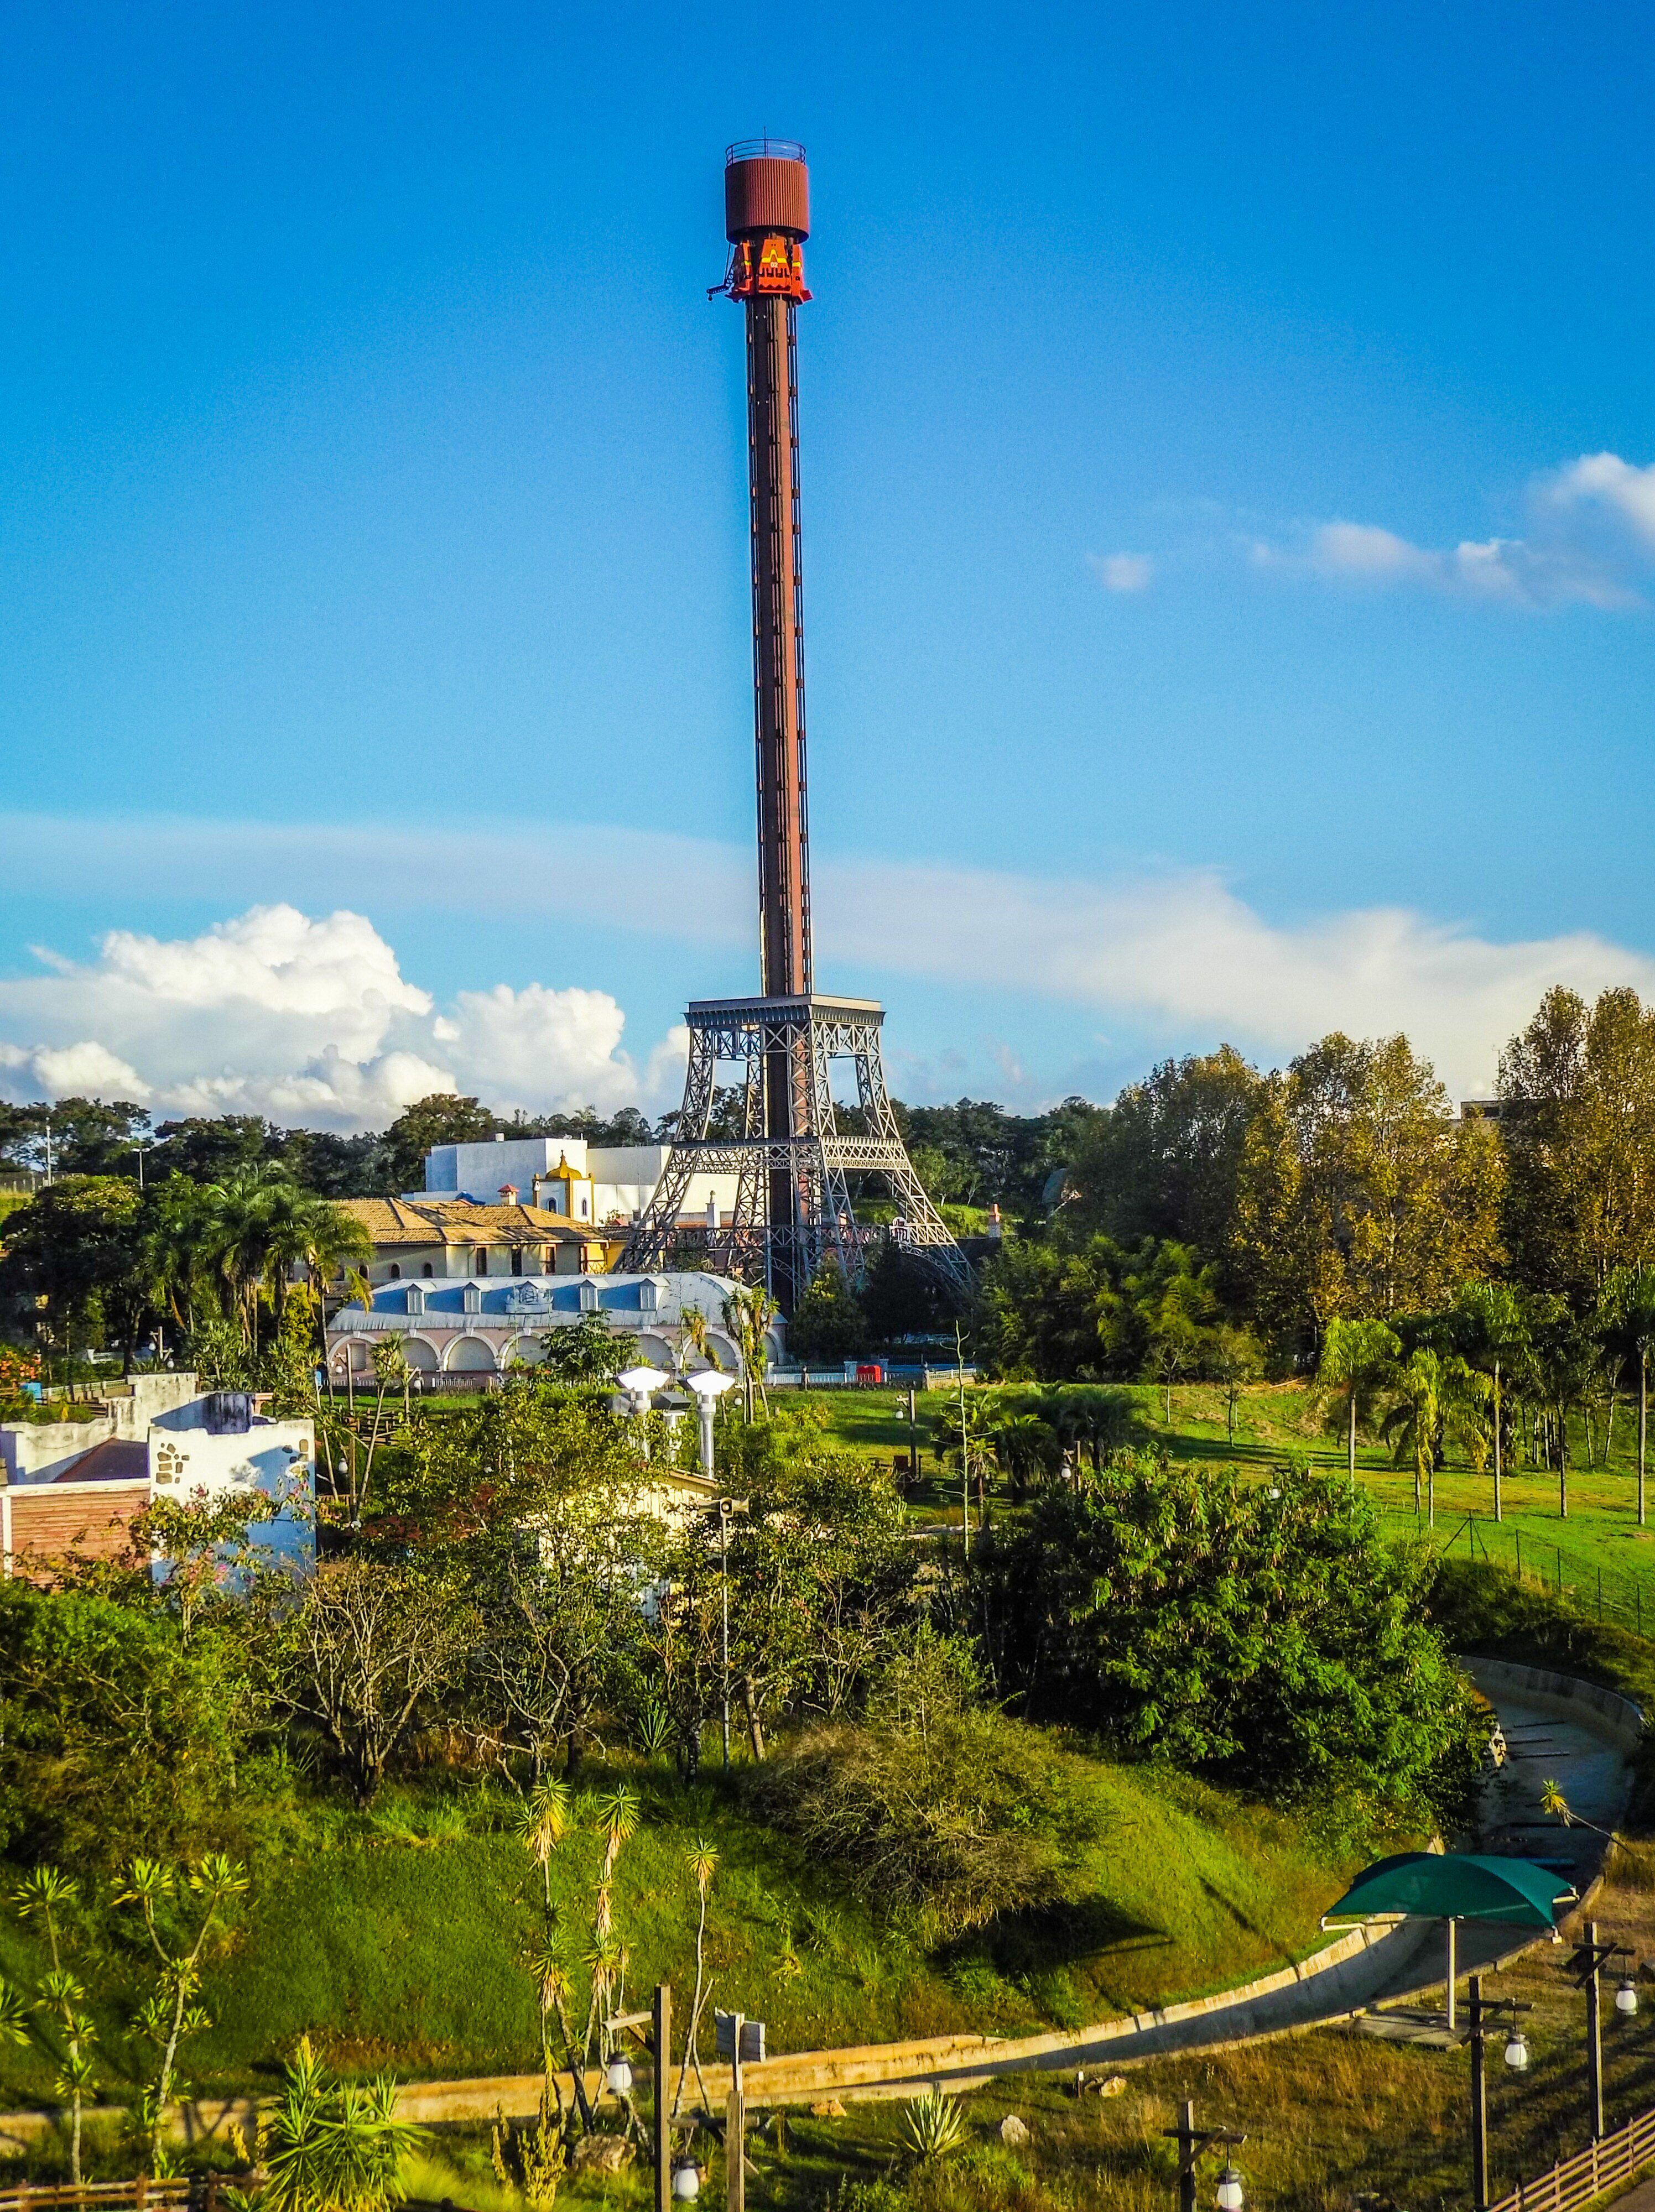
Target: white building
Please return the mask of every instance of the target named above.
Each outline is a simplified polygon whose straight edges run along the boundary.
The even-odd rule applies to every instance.
[[[50,1557],[76,1551],[90,1559],[116,1559],[128,1547],[130,1526],[156,1498],[214,1503],[234,1492],[261,1492],[278,1506],[275,1516],[252,1528],[249,1540],[272,1560],[301,1571],[313,1560],[314,1437],[311,1421],[271,1419],[247,1393],[200,1391],[194,1373],[144,1376],[108,1390],[85,1422],[0,1424],[0,1573],[27,1572],[27,1556]]]
[[[425,1156],[425,1196],[462,1196],[492,1206],[508,1189],[515,1200],[580,1223],[630,1223],[648,1202],[663,1172],[670,1148],[666,1145],[602,1148],[575,1138],[500,1139],[492,1141],[437,1146]],[[683,1209],[684,1218],[708,1221],[709,1204],[727,1223],[735,1206],[738,1181],[734,1175],[706,1174],[692,1176]]]
[[[374,1285],[372,1310],[353,1302],[328,1322],[329,1370],[335,1381],[372,1378],[372,1346],[387,1334],[399,1336],[410,1366],[418,1372],[475,1376],[501,1373],[515,1361],[535,1365],[545,1357],[541,1337],[594,1313],[631,1340],[628,1358],[672,1370],[685,1348],[685,1315],[699,1314],[707,1323],[707,1343],[718,1364],[733,1376],[741,1372],[740,1352],[723,1319],[723,1303],[739,1285],[727,1279],[703,1273],[644,1274],[585,1274],[575,1278],[545,1275],[453,1281],[407,1280]],[[779,1361],[784,1347],[783,1325],[777,1322],[770,1332],[770,1357]]]

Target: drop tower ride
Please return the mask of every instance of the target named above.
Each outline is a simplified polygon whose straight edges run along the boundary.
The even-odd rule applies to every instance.
[[[685,1014],[691,1042],[678,1131],[660,1185],[631,1232],[621,1264],[628,1272],[696,1265],[765,1284],[789,1314],[824,1257],[836,1256],[853,1283],[861,1279],[873,1233],[855,1218],[847,1177],[877,1174],[899,1208],[892,1235],[916,1255],[963,1288],[967,1265],[910,1164],[885,1085],[880,1050],[882,1006],[815,992],[809,884],[796,311],[811,295],[804,283],[803,245],[809,234],[808,173],[801,145],[767,139],[733,144],[725,159],[727,274],[713,292],[741,303],[745,324],[751,536],[761,996],[691,1003]],[[711,1171],[737,1176],[737,1205],[727,1221],[689,1224],[681,1216],[692,1175]],[[854,1063],[861,1131],[840,1132],[831,1081],[835,1060]],[[739,1071],[740,1129],[713,1130],[721,1065]]]

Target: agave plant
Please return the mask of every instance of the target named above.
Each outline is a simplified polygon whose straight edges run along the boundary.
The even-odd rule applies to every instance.
[[[928,2164],[946,2157],[958,2148],[965,2136],[965,2122],[958,2100],[934,2086],[916,2099],[906,2102],[902,2134],[904,2145],[920,2164]]]

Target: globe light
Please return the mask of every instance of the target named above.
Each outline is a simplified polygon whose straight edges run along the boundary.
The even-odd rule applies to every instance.
[[[619,2098],[628,2094],[632,2087],[634,2077],[630,2062],[624,2053],[618,2052],[610,2058],[605,2075],[606,2085],[611,2093]]]
[[[1219,2212],[1242,2212],[1244,2198],[1241,2174],[1232,2164],[1226,2164],[1219,2179],[1215,2201]]]
[[[1616,1991],[1614,2002],[1616,2012],[1628,2018],[1635,2014],[1639,2008],[1638,1993],[1631,1976],[1628,1974],[1622,1981]]]
[[[686,2158],[677,2162],[673,2168],[672,2180],[672,2195],[678,2200],[688,2203],[694,2202],[698,2196],[700,2183],[699,2168],[694,2160]]]
[[[1529,2047],[1521,2028],[1514,2026],[1510,2031],[1504,2054],[1506,2064],[1515,2071],[1520,2072],[1526,2069],[1530,2062]]]

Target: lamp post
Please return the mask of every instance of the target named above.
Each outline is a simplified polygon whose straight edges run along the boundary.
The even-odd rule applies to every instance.
[[[700,2187],[698,2169],[694,2172],[692,2187],[680,2187],[672,2153],[671,2091],[672,1996],[670,1984],[657,1984],[651,2010],[611,2017],[603,2023],[610,2037],[629,2030],[640,2034],[648,2027],[646,2047],[651,2051],[654,2070],[654,2102],[652,2138],[655,2212],[672,2212],[674,2196],[692,2199]],[[605,2076],[607,2085],[619,2096],[631,2087],[631,2068],[623,2055],[612,2056]],[[624,2087],[618,2077],[625,2075]]]
[[[734,1378],[710,1368],[683,1378],[685,1385],[697,1398],[700,1419],[700,1452],[702,1472],[710,1481],[714,1474],[714,1413],[716,1399],[734,1386]]]
[[[648,1459],[648,1436],[647,1424],[649,1400],[653,1393],[666,1387],[670,1378],[666,1373],[645,1363],[624,1370],[617,1377],[618,1385],[632,1397],[635,1417],[640,1423],[642,1455],[647,1465]]]
[[[1177,2143],[1179,2160],[1179,2212],[1196,2212],[1198,2160],[1213,2146],[1238,2147],[1247,2140],[1245,2134],[1226,2129],[1196,2129],[1193,2101],[1185,2100],[1181,2103],[1178,2126],[1161,2131]],[[1215,2202],[1220,2212],[1243,2212],[1244,2199],[1241,2175],[1227,2158],[1217,2186]]]
[[[1636,2011],[1637,1994],[1630,1973],[1633,1954],[1626,1947],[1600,1941],[1597,1922],[1586,1923],[1584,1938],[1577,1946],[1568,1962],[1578,1988],[1585,1989],[1587,2003],[1587,2040],[1591,2129],[1592,2141],[1601,2141],[1606,2131],[1605,2124],[1602,2047],[1602,2009],[1599,1973],[1617,1958],[1627,1962],[1615,2002],[1617,2012],[1628,2017]],[[1622,2002],[1628,1992],[1633,2001],[1629,2008]]]
[[[1471,2072],[1471,2137],[1473,2185],[1473,2212],[1487,2212],[1489,2204],[1486,2057],[1487,2035],[1490,2027],[1503,2018],[1508,2025],[1504,2062],[1516,2073],[1527,2069],[1529,2050],[1517,2015],[1533,2008],[1510,1999],[1484,2000],[1481,1974],[1471,1974],[1468,1984],[1468,2018]]]

